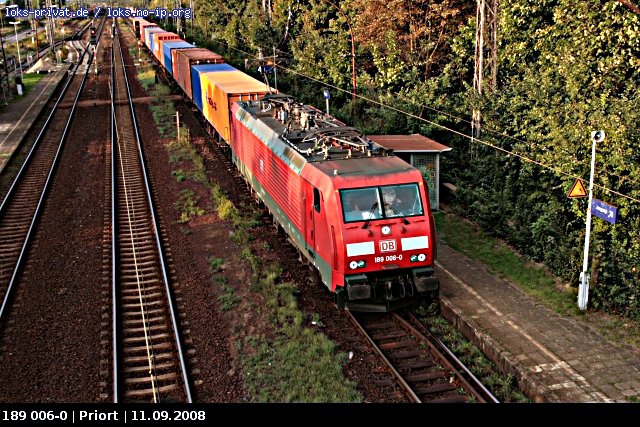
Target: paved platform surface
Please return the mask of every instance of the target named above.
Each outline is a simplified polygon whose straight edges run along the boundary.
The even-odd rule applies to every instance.
[[[504,371],[514,375],[524,393],[534,402],[554,402],[569,403],[592,402],[629,402],[640,399],[640,351],[631,347],[621,347],[609,341],[593,327],[576,319],[565,318],[536,302],[513,285],[492,275],[480,264],[442,244],[438,248],[436,271],[441,283],[441,314],[458,326],[465,336],[473,342]]]
[[[0,171],[2,171],[13,153],[20,144],[25,136],[52,95],[59,82],[66,77],[70,64],[65,64],[58,71],[44,75],[32,89],[24,96],[5,107],[4,111],[0,113]]]

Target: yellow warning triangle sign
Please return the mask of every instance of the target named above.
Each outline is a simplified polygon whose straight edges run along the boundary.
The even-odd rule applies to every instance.
[[[567,197],[572,198],[579,198],[586,197],[587,195],[582,180],[578,179],[576,179],[576,180],[570,191],[567,196]]]

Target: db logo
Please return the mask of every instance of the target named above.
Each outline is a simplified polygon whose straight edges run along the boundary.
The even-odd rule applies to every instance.
[[[215,102],[209,97],[207,97],[207,101],[210,106],[215,110],[217,110],[217,106]]]
[[[385,240],[379,242],[380,244],[380,252],[391,252],[396,251],[396,241],[394,240]]]

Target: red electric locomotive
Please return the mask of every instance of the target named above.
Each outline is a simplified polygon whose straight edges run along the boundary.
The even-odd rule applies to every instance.
[[[435,224],[429,208],[428,192],[421,173],[383,147],[367,139],[356,130],[341,123],[313,107],[297,103],[292,97],[282,94],[273,94],[256,101],[238,101],[231,106],[232,119],[230,144],[234,162],[304,258],[318,270],[321,280],[333,293],[339,307],[357,311],[389,311],[415,303],[422,298],[437,298],[439,286],[433,267],[436,250]]]

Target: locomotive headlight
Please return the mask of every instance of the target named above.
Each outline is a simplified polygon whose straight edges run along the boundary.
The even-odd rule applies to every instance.
[[[351,261],[349,265],[350,268],[353,269],[362,268],[366,267],[366,261],[362,260],[357,260],[359,261]]]
[[[389,226],[383,226],[381,229],[382,234],[384,235],[388,235],[390,234],[391,230]]]
[[[422,254],[417,254],[411,255],[410,260],[412,262],[421,262],[425,261],[426,257],[426,255],[421,253]]]

